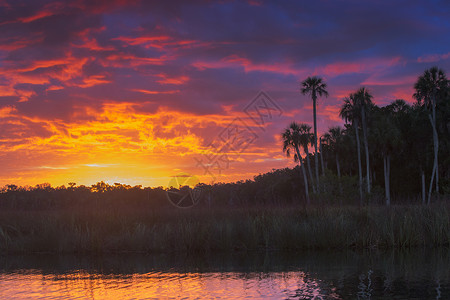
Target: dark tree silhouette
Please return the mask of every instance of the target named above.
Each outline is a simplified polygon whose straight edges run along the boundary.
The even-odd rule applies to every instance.
[[[305,189],[305,194],[308,205],[310,202],[308,187],[308,181],[306,171],[300,153],[300,149],[302,138],[301,124],[297,124],[296,122],[292,122],[289,127],[285,129],[285,130],[282,134],[283,147],[283,151],[287,157],[290,157],[292,151],[294,151],[294,161],[299,163],[301,167],[303,173]]]
[[[370,110],[373,105],[372,100],[373,96],[370,94],[366,88],[362,87],[354,95],[355,99],[358,106],[361,112],[360,115],[361,123],[363,131],[363,137],[365,150],[366,162],[366,175],[367,191],[369,195],[371,192],[370,168],[369,156],[367,120]]]
[[[431,195],[434,178],[436,178],[436,193],[439,194],[439,174],[438,161],[439,141],[437,129],[436,114],[436,108],[438,100],[437,98],[442,97],[445,92],[447,92],[449,83],[444,71],[436,67],[432,67],[424,72],[418,79],[414,86],[416,91],[413,96],[417,99],[420,106],[422,103],[430,110],[429,117],[432,126],[433,132],[434,156],[434,160],[433,169],[431,177],[428,198],[428,205],[431,201]]]
[[[317,187],[315,187],[314,183],[314,179],[312,173],[310,163],[309,146],[313,144],[314,140],[314,135],[310,132],[311,128],[312,127],[308,125],[303,123],[299,124],[300,128],[300,145],[302,146],[303,150],[305,153],[308,171],[309,176],[311,185],[314,193],[318,192]]]
[[[336,167],[339,183],[339,188],[341,195],[342,193],[341,174],[340,161],[339,157],[342,152],[343,137],[344,133],[342,128],[338,126],[334,127],[331,127],[323,136],[323,140],[327,145],[329,150],[335,155]]]
[[[359,180],[359,184],[360,204],[362,205],[363,198],[362,183],[362,173],[361,158],[361,154],[359,134],[359,128],[360,108],[356,98],[354,94],[350,94],[350,96],[344,99],[344,103],[340,110],[340,115],[346,122],[350,122],[355,131],[357,149],[358,167]]]
[[[375,148],[379,151],[383,159],[383,166],[384,180],[386,204],[388,207],[391,203],[390,182],[391,158],[392,154],[399,148],[401,134],[393,117],[393,112],[387,107],[385,111],[381,111],[375,115],[375,121],[373,125],[372,132],[373,139]]]
[[[324,82],[322,78],[315,76],[306,78],[301,84],[301,90],[302,94],[310,94],[313,101],[313,108],[314,130],[314,136],[315,164],[317,191],[319,188],[319,169],[318,156],[317,141],[318,137],[317,132],[317,116],[316,112],[317,96],[323,96],[327,97],[328,93],[326,89],[327,87],[326,83]]]

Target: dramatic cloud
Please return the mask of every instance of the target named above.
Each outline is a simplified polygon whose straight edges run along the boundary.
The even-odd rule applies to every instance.
[[[374,1],[211,1],[75,0],[69,1],[47,0],[0,0],[0,185],[11,183],[25,185],[46,182],[60,185],[72,181],[82,184],[92,184],[99,180],[146,185],[164,185],[178,172],[193,173],[206,182],[212,178],[219,181],[246,179],[274,168],[293,166],[293,162],[282,156],[279,133],[292,121],[312,123],[312,105],[309,98],[298,93],[300,81],[311,75],[323,76],[328,85],[329,97],[318,100],[318,124],[320,134],[333,125],[343,124],[337,114],[343,98],[363,85],[373,93],[375,102],[381,106],[399,98],[412,102],[413,83],[424,70],[434,65],[450,71],[450,22],[450,4],[445,1],[398,1],[389,3]],[[261,90],[266,91],[272,100],[252,102]],[[243,139],[232,149],[224,147],[225,142],[236,141],[236,133]],[[248,112],[258,106],[262,125]],[[237,121],[241,130],[233,131]]]

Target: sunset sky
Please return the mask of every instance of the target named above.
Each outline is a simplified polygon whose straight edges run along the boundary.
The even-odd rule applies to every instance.
[[[167,186],[172,177],[181,172],[198,176],[202,182],[244,180],[276,168],[293,167],[295,162],[283,156],[280,140],[280,132],[293,120],[313,124],[312,104],[309,98],[300,94],[300,82],[310,75],[322,76],[328,85],[329,97],[318,101],[318,129],[321,134],[331,126],[342,124],[337,112],[344,96],[364,85],[373,93],[375,104],[384,105],[399,98],[412,102],[413,83],[424,70],[435,64],[450,73],[450,3],[446,1],[356,1],[194,1],[82,0],[64,1],[0,0],[0,184],[33,185],[48,182],[55,186],[71,183],[90,185],[100,181],[149,186]],[[255,118],[256,107],[260,114]]]

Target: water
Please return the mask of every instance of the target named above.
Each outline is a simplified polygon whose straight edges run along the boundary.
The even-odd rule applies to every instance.
[[[95,257],[53,256],[12,256],[0,257],[0,299],[159,299],[164,298],[181,299],[204,298],[243,299],[248,298],[265,299],[450,299],[450,254],[447,248],[438,250],[425,250],[359,253],[351,252],[308,252],[285,254],[277,252],[216,255],[185,256],[115,255]]]

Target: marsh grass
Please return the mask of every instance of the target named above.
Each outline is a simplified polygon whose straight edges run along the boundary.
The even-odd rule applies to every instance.
[[[0,253],[84,253],[88,254],[126,252],[163,253],[177,252],[190,253],[203,253],[223,251],[268,250],[343,249],[405,249],[415,247],[431,247],[450,246],[450,206],[446,204],[439,204],[432,206],[394,206],[389,208],[377,206],[360,207],[281,207],[217,209],[199,209],[187,210],[171,209],[155,211],[134,210],[118,211],[113,209],[26,211],[17,210],[0,212]]]

